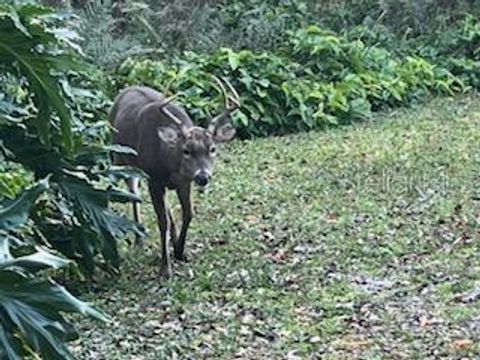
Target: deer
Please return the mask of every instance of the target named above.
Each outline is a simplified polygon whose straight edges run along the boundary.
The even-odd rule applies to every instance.
[[[179,94],[168,97],[152,88],[144,86],[131,86],[121,91],[114,101],[109,115],[112,128],[112,143],[129,147],[134,150],[136,154],[117,153],[112,156],[114,164],[131,166],[141,169],[147,176],[149,195],[156,214],[161,246],[160,277],[170,278],[172,272],[169,251],[172,242],[175,260],[186,261],[184,253],[187,232],[193,216],[192,195],[192,182],[200,192],[204,192],[211,181],[213,172],[214,162],[219,147],[233,139],[236,131],[229,119],[231,114],[240,107],[240,96],[231,84],[225,79],[214,78],[217,84],[216,89],[221,91],[224,100],[223,109],[218,115],[211,117],[207,127],[195,126],[184,108],[175,101]],[[176,191],[182,210],[182,220],[180,233],[177,238],[177,229],[171,212],[166,201],[166,190]],[[139,198],[139,177],[127,180],[128,190]],[[137,224],[141,222],[139,201],[133,203],[133,217]],[[137,237],[135,242],[139,246],[143,246],[143,238]]]

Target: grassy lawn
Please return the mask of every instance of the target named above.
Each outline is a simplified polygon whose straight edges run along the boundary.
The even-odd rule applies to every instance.
[[[207,195],[196,194],[196,213],[187,242],[188,263],[175,263],[175,277],[165,284],[157,280],[155,261],[159,246],[153,212],[149,204],[144,205],[145,225],[151,230],[147,248],[144,252],[125,246],[122,276],[102,279],[82,295],[114,318],[110,324],[81,323],[82,339],[72,346],[82,359],[411,359],[479,359],[480,353],[480,97],[462,97],[454,99],[437,99],[426,105],[380,116],[370,123],[320,132],[234,143],[222,152],[213,186]]]

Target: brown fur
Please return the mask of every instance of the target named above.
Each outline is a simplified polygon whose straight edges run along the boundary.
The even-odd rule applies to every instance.
[[[229,141],[233,137],[234,131],[230,125],[212,127],[213,131],[194,126],[186,111],[174,102],[164,106],[166,99],[161,93],[146,87],[130,87],[121,92],[116,99],[110,113],[110,119],[115,130],[112,137],[113,143],[128,146],[137,151],[137,156],[115,154],[114,161],[118,164],[129,165],[138,167],[147,173],[150,196],[155,209],[160,232],[162,257],[161,264],[161,273],[166,276],[170,276],[171,268],[168,248],[169,239],[174,242],[175,258],[184,259],[184,248],[187,231],[192,218],[191,185],[193,180],[203,176],[208,180],[212,172],[217,143]],[[182,225],[179,237],[176,236],[176,228],[165,198],[166,188],[176,190],[182,207]],[[138,180],[130,180],[129,185],[131,192],[138,192]],[[136,221],[140,221],[140,213],[138,204],[134,204],[134,216]],[[166,112],[173,114],[181,122],[176,124]],[[141,244],[141,240],[137,238],[137,243]]]

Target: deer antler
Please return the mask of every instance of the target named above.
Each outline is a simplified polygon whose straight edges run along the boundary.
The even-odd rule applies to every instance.
[[[175,99],[183,94],[179,92],[167,98],[165,98],[160,106],[161,109],[170,103]]]
[[[223,96],[224,100],[224,108],[223,112],[216,116],[211,119],[208,129],[212,132],[214,132],[215,128],[219,126],[220,121],[226,119],[230,114],[241,106],[240,97],[238,93],[228,80],[223,77],[221,81],[217,76],[213,76],[214,80],[218,85]],[[228,92],[226,87],[228,87],[229,92]]]
[[[161,111],[171,120],[172,120],[175,125],[180,129],[182,133],[185,133],[184,130],[183,122],[166,107],[166,105],[170,104],[173,100],[182,95],[182,93],[178,93],[164,99],[162,103],[160,104],[159,109]]]

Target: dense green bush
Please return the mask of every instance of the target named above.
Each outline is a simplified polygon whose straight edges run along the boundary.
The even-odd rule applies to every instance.
[[[275,134],[314,128],[358,118],[368,118],[371,110],[408,103],[430,93],[451,93],[469,86],[478,87],[479,68],[474,36],[478,22],[461,14],[467,11],[477,15],[476,0],[451,2],[441,0],[401,1],[352,0],[319,2],[282,0],[229,2],[183,0],[135,3],[126,0],[110,6],[108,1],[103,3],[102,12],[121,13],[122,30],[117,32],[117,37],[134,37],[143,44],[159,48],[155,55],[151,52],[147,58],[135,56],[122,64],[119,77],[114,74],[110,91],[112,97],[125,84],[149,84],[165,92],[183,91],[187,95],[184,101],[197,122],[203,122],[214,109],[211,100],[218,104],[220,100],[211,84],[211,74],[223,75],[229,78],[243,95],[244,110],[236,114],[234,120],[243,136]],[[309,23],[323,24],[327,27],[305,26]],[[95,8],[98,1],[93,0],[89,2]],[[339,31],[324,30],[328,27]],[[113,32],[104,28],[106,34]]]
[[[435,37],[430,36],[426,39],[422,38],[417,41],[418,45],[418,53],[436,63],[440,64],[448,69],[454,74],[462,78],[465,83],[477,89],[480,89],[480,22],[477,18],[467,15],[460,20],[456,26],[438,33]]]
[[[167,55],[187,50],[211,52],[221,47],[229,47],[237,50],[245,48],[256,51],[275,49],[282,45],[287,30],[297,28],[306,20],[307,8],[304,2],[288,0],[256,0],[227,2],[221,1],[162,0],[158,1],[137,1],[87,0],[81,9],[76,10],[81,17],[80,32],[86,40],[83,47],[87,53],[93,56],[100,55],[96,60],[103,65],[109,65],[129,54],[148,51],[153,56],[153,49],[159,49]]]
[[[133,170],[111,167],[109,158],[111,151],[132,151],[105,145],[107,123],[98,120],[95,114],[103,113],[109,101],[96,90],[85,90],[78,86],[87,85],[92,81],[81,74],[92,69],[86,64],[78,61],[73,34],[68,29],[59,27],[65,20],[65,16],[52,13],[46,8],[30,5],[19,7],[1,5],[0,11],[0,130],[0,250],[0,359],[17,359],[21,358],[72,359],[65,342],[78,337],[72,325],[63,318],[62,312],[75,312],[104,319],[102,315],[74,297],[48,277],[44,270],[69,266],[71,262],[59,254],[76,261],[85,274],[92,275],[95,265],[114,270],[120,265],[116,242],[130,232],[142,233],[140,226],[118,215],[109,208],[110,202],[124,202],[139,199],[117,188],[115,180],[131,177]]]
[[[255,51],[274,51],[283,46],[287,38],[286,33],[309,24],[314,24],[339,32],[360,25],[369,28],[380,27],[405,39],[423,35],[432,36],[454,25],[467,12],[477,17],[480,13],[480,0],[462,0],[458,1],[442,0],[330,0],[322,1],[302,0],[250,0],[240,1],[146,0],[142,1],[126,0],[119,1],[105,0],[80,0],[71,3],[81,4],[79,13],[84,20],[82,33],[88,41],[84,42],[88,53],[104,55],[96,59],[102,63],[119,60],[127,53],[141,52],[143,47],[160,49],[168,54],[189,50],[204,52],[212,52],[221,47],[227,47],[236,50],[247,49]]]
[[[67,322],[62,313],[69,312],[82,314],[105,320],[104,316],[73,296],[62,287],[46,277],[44,269],[57,269],[68,266],[70,262],[56,255],[48,247],[36,245],[31,232],[19,231],[26,226],[31,208],[39,197],[47,191],[49,186],[47,181],[43,180],[26,190],[16,200],[7,203],[3,202],[0,208],[0,331],[0,358],[11,360],[25,358],[72,359],[65,342],[79,337],[71,323]]]
[[[369,101],[373,108],[406,103],[413,99],[419,98],[430,91],[449,92],[462,89],[462,84],[445,69],[441,68],[418,56],[397,56],[387,49],[377,46],[368,46],[360,39],[348,40],[348,37],[338,36],[332,32],[322,30],[314,25],[309,28],[297,31],[292,38],[291,43],[294,58],[318,78],[325,82],[338,84],[347,97],[360,97]]]
[[[367,25],[380,24],[397,33],[409,36],[416,36],[420,34],[433,34],[437,31],[439,26],[452,25],[467,12],[478,16],[480,12],[480,2],[476,0],[460,0],[454,1],[446,0],[348,0],[327,0],[323,1],[307,1],[310,13],[323,25],[335,30],[339,30],[362,24]]]
[[[144,19],[135,6],[123,8],[124,13],[119,14],[120,18],[116,18],[112,0],[95,0],[93,1],[86,1],[84,7],[76,11],[78,18],[71,26],[81,35],[79,42],[83,50],[90,60],[98,66],[106,69],[125,60],[128,56],[143,55],[149,54],[151,56],[156,53],[152,48],[149,38],[151,32],[145,33],[145,27],[138,27],[128,28],[129,32],[119,30],[124,22],[130,19],[131,15],[137,15],[135,24],[143,24],[137,18]]]
[[[94,117],[100,114],[104,117],[109,101],[96,90],[85,90],[76,85],[89,85],[89,80],[81,80],[83,70],[90,70],[88,65],[79,63],[70,52],[65,51],[61,46],[65,39],[56,37],[56,33],[65,35],[65,31],[51,31],[52,15],[44,8],[25,6],[19,12],[19,21],[15,22],[5,14],[0,31],[11,34],[2,38],[0,53],[6,76],[17,78],[21,88],[15,90],[23,96],[12,96],[12,92],[5,88],[4,97],[12,106],[0,109],[4,114],[0,129],[5,158],[22,166],[37,180],[50,175],[51,188],[50,197],[45,200],[43,209],[36,217],[38,227],[50,244],[69,257],[78,260],[83,271],[92,274],[95,256],[99,253],[108,266],[118,266],[119,261],[116,246],[116,239],[123,236],[126,231],[139,231],[138,226],[118,216],[108,209],[109,200],[124,202],[132,200],[132,196],[114,187],[109,179],[127,176],[117,169],[110,169],[109,148],[103,144],[107,139],[108,125],[104,118],[100,121]],[[18,114],[15,109],[23,109]]]
[[[165,61],[137,60],[128,60],[119,69],[119,83],[149,85],[168,93],[182,92],[184,96],[183,102],[197,122],[202,123],[208,118],[208,113],[214,112],[213,103],[221,103],[218,92],[212,85],[211,74],[227,77],[242,96],[243,108],[233,118],[241,136],[277,134],[322,127],[359,118],[368,118],[372,109],[408,103],[432,92],[451,93],[462,89],[462,83],[445,68],[438,67],[418,56],[399,57],[385,48],[365,45],[360,39],[354,40],[313,26],[290,33],[288,43],[277,55],[270,53],[257,54],[247,50],[236,52],[229,49],[222,49],[210,55],[189,52]]]

